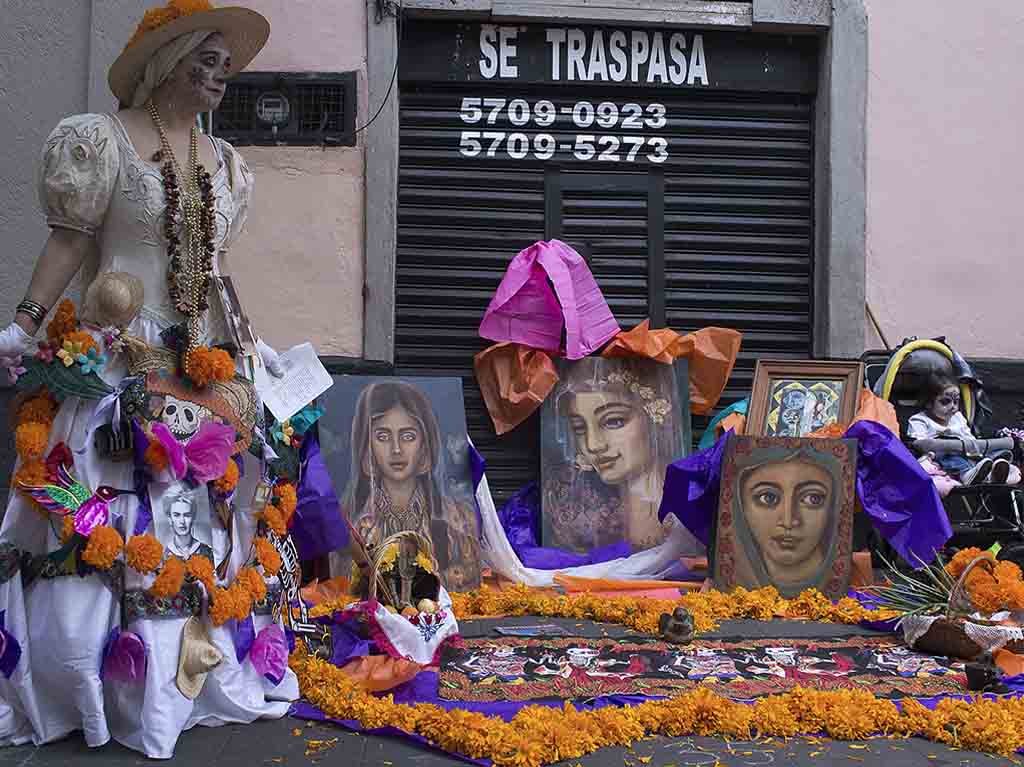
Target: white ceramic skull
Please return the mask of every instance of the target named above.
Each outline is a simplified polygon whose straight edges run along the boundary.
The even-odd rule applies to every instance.
[[[179,442],[188,442],[198,430],[203,420],[209,416],[209,412],[204,408],[193,403],[168,395],[165,399],[164,406],[160,418]]]
[[[569,648],[566,653],[570,665],[577,667],[586,668],[599,656],[599,650],[592,648]]]

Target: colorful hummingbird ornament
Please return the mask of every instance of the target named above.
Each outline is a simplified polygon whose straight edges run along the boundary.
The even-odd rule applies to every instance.
[[[48,511],[63,516],[74,514],[74,531],[87,539],[96,527],[108,524],[110,516],[109,504],[118,497],[133,492],[102,485],[93,491],[76,479],[71,473],[71,468],[65,462],[59,462],[50,477],[51,483],[45,485],[33,486],[21,484],[21,489],[29,495],[41,506]]]

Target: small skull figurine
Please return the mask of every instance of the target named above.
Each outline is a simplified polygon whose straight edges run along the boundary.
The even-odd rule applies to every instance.
[[[164,406],[161,413],[161,419],[178,441],[186,444],[195,434],[199,430],[202,420],[210,415],[206,409],[187,401],[181,400],[169,395],[165,399]]]
[[[659,634],[664,640],[677,644],[688,644],[694,639],[694,624],[692,616],[685,608],[680,606],[675,608],[672,614],[664,613],[659,618]]]

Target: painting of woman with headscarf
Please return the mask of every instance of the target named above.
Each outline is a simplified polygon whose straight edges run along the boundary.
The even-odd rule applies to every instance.
[[[329,422],[321,421],[320,436],[328,467],[337,485],[345,487],[341,502],[341,512],[368,545],[377,545],[393,534],[409,529],[430,539],[445,588],[462,591],[480,585],[480,532],[470,470],[460,378],[410,379],[342,376],[325,397]],[[350,575],[351,559],[348,552],[334,552],[331,567],[334,575]]]
[[[784,598],[793,598],[806,589],[816,588],[835,600],[847,594],[852,564],[852,536],[855,502],[856,440],[733,437],[730,441],[722,467],[719,509],[712,559],[716,586],[726,591],[740,585],[749,589],[772,585]]]
[[[658,520],[667,464],[686,455],[689,438],[689,411],[682,399],[674,367],[649,360],[586,358],[573,362],[563,362],[559,367],[560,381],[545,402],[542,414],[542,512],[544,545],[583,552],[627,541],[632,552],[649,549],[664,543],[672,527],[678,524],[672,516],[663,523]],[[685,531],[687,555],[701,553],[703,547]]]

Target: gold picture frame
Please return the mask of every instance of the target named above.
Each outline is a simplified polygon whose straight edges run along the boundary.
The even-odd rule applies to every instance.
[[[745,431],[747,436],[796,438],[805,436],[834,423],[849,424],[855,416],[864,376],[863,364],[859,362],[838,361],[786,360],[759,360],[756,367]]]

